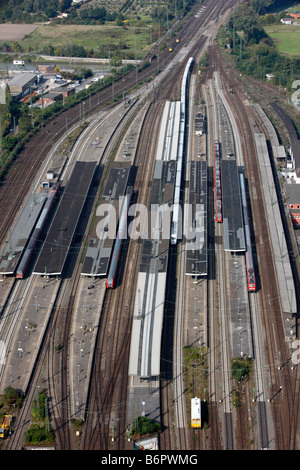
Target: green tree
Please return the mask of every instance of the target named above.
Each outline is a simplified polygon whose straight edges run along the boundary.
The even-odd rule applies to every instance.
[[[1,397],[3,406],[11,407],[12,406],[19,408],[22,402],[23,397],[20,391],[17,390],[12,387],[8,386],[4,391],[4,392]]]
[[[142,435],[161,432],[161,425],[158,423],[153,421],[147,417],[143,416],[136,417],[133,422],[132,431],[133,434]]]

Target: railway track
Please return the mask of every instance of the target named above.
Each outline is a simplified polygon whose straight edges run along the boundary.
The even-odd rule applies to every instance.
[[[208,448],[212,450],[219,450],[223,448],[223,433],[221,427],[221,419],[217,384],[219,383],[219,372],[221,367],[219,345],[219,329],[214,312],[217,312],[217,297],[215,292],[215,288],[212,284],[216,276],[217,265],[216,264],[216,241],[215,223],[213,217],[208,217],[208,232],[208,271],[210,274],[207,287],[208,294],[208,307],[209,311],[214,313],[209,315],[208,349],[210,352],[208,356],[209,380],[208,384],[209,392],[207,409],[208,413]],[[208,131],[208,135],[212,136],[216,136],[216,120],[212,111],[215,109],[214,100],[214,96],[210,91],[209,87],[206,88],[205,84],[212,79],[212,63],[213,57],[209,51],[208,58],[209,63],[201,80],[203,93],[207,109]],[[214,214],[215,210],[214,179],[213,137],[207,147],[208,177],[208,214]]]
[[[133,267],[129,260],[139,259],[139,245],[129,243],[123,280],[118,289],[107,293],[101,318],[101,327],[99,331],[99,343],[95,351],[93,375],[89,404],[87,408],[87,421],[86,430],[81,443],[83,449],[106,449],[110,447],[109,439],[114,437],[114,448],[123,449],[126,444],[126,406],[128,398],[125,385],[128,379],[126,365],[128,361],[131,319],[130,314],[124,312],[124,304],[128,306],[128,312],[132,311],[134,296],[134,288],[138,263]],[[18,187],[21,179],[33,178],[39,166],[39,162],[50,148],[53,137],[61,135],[63,124],[67,118],[69,126],[76,123],[78,108],[70,113],[66,112],[44,127],[44,139],[37,159],[32,160],[32,173],[22,173],[23,156],[25,160],[38,141],[33,139],[18,161],[19,172],[12,171],[6,179],[14,184],[9,185],[10,197],[14,193],[13,188]],[[75,445],[69,433],[69,418],[67,400],[67,386],[66,375],[68,368],[66,360],[67,347],[63,347],[60,360],[55,364],[49,362],[49,369],[61,372],[61,392],[57,396],[57,384],[51,384],[51,396],[63,403],[63,412],[59,415],[53,410],[55,428],[60,430],[58,436],[59,446],[66,449]],[[138,169],[136,190],[143,194],[142,200],[147,201],[149,184],[145,182],[144,174],[147,170],[150,179],[149,163],[143,157],[143,153],[150,157],[149,143],[154,133],[154,126],[158,119],[159,113],[151,110],[148,117],[149,121],[147,129],[142,136],[147,144],[141,141],[140,154],[136,162]],[[166,449],[172,448],[171,428],[173,424],[171,408],[173,404],[168,402],[171,383],[162,381],[163,399],[162,415],[166,427],[162,437]],[[174,68],[165,81],[163,90],[156,91],[155,96],[157,109],[165,99],[176,98],[179,90],[174,87],[174,83],[178,83],[178,69]],[[0,228],[3,241],[10,221],[18,209],[18,204],[12,205],[6,204],[9,211],[3,214],[4,225]],[[90,113],[109,100],[111,88],[91,98]],[[65,308],[66,318],[70,322],[75,298],[76,288],[78,281],[77,274],[72,282],[72,293]],[[189,446],[185,430],[179,429],[176,440],[181,450]],[[49,354],[55,346],[54,336],[58,326],[55,322],[51,337],[52,343],[44,346],[49,360],[58,355]],[[221,5],[214,1],[213,13],[219,15],[236,2],[231,1]],[[62,344],[67,346],[69,330],[67,322],[66,328],[62,326]],[[116,94],[125,90],[127,86],[127,79],[125,83],[114,84]],[[152,69],[149,68],[138,76],[144,79],[154,72],[156,64]],[[186,31],[186,40],[194,36],[196,25]],[[17,199],[19,203],[26,194],[25,184],[19,192]],[[196,45],[190,55],[197,52],[206,39]],[[128,82],[136,76],[134,72],[128,76]],[[5,197],[2,192],[3,187],[0,192],[5,207]],[[215,443],[220,439],[216,430]],[[103,364],[103,350],[107,355]],[[166,54],[165,61],[169,60],[170,56]],[[62,307],[58,307],[57,311],[61,312]],[[210,19],[205,19],[207,25]],[[32,391],[31,399],[35,396]]]
[[[259,174],[258,169],[254,164],[254,159],[249,156],[255,155],[256,151],[253,142],[251,138],[252,134],[247,114],[244,107],[242,100],[236,100],[237,94],[234,95],[227,93],[226,96],[238,126],[241,139],[242,153],[244,156],[244,162],[248,181],[259,181]],[[264,240],[264,252],[259,265],[263,272],[268,272],[268,276],[270,284],[265,292],[273,293],[274,302],[277,297],[276,288],[276,284],[271,253],[268,244],[268,232],[263,220],[259,217],[259,231],[254,219],[254,229],[256,237]],[[247,406],[242,406],[243,399],[238,409],[238,420],[240,427],[240,431],[241,439],[240,444],[243,448],[247,448],[247,439],[242,439],[248,434],[243,430],[248,418]],[[219,59],[220,64],[219,67],[223,81],[223,88],[226,90],[232,86],[236,86],[236,82],[234,82],[232,77],[225,74],[221,64],[221,60]],[[252,207],[252,213],[256,214],[260,207],[263,207],[262,196],[259,189],[256,184],[256,197],[255,202],[251,199]],[[259,415],[258,423],[260,428],[258,430],[259,435],[263,436],[267,434],[266,426],[267,426],[266,420],[261,416],[262,410],[260,406],[258,411]],[[239,396],[242,397],[245,390],[241,383],[238,387]],[[280,312],[278,305],[273,304],[273,308]],[[264,292],[260,291],[260,298],[264,299]],[[252,173],[250,178],[250,165]],[[268,252],[269,258],[267,258],[266,252]]]
[[[23,202],[26,195],[40,167],[43,160],[52,148],[54,142],[60,139],[64,134],[66,130],[66,122],[69,128],[79,124],[82,117],[82,109],[81,102],[70,109],[66,110],[43,125],[40,130],[31,137],[1,183],[0,192],[0,245],[5,240],[10,226]],[[113,101],[113,97],[117,97],[127,93],[134,85],[143,82],[156,75],[162,65],[165,69],[172,60],[173,56],[168,51],[167,47],[161,52],[157,50],[162,46],[159,42],[150,54],[157,53],[158,60],[151,63],[145,58],[146,67],[139,70],[132,70],[124,76],[124,78],[114,82],[102,90],[89,97],[88,102],[84,112],[85,120],[89,116]],[[186,27],[184,24],[182,32],[184,37]],[[181,23],[185,23],[184,19],[177,23],[177,27]],[[192,39],[190,37],[185,37],[186,42]],[[87,101],[86,97],[82,99]]]
[[[165,438],[161,443],[163,449],[202,449],[206,447],[205,438],[199,434],[199,432],[189,429],[189,423],[186,423],[187,428],[177,428],[175,422],[175,430],[173,435],[164,436]],[[172,415],[176,413],[177,416],[186,415],[186,404],[181,401],[183,400],[175,400],[172,407],[172,402],[171,397],[174,397],[173,388],[174,385],[173,380],[169,380],[169,384],[162,380],[162,387],[161,385],[162,395],[162,401],[163,405],[162,410],[162,416],[168,421],[163,420],[163,424],[167,429],[171,429],[172,423]],[[190,54],[192,56],[196,59],[201,57],[207,46],[207,38],[205,38],[201,35],[198,40],[196,47],[192,48]],[[230,2],[222,5],[218,4],[214,4],[212,7],[214,17],[217,18],[227,10],[227,9],[234,4]],[[180,356],[175,355],[173,358],[174,362],[180,364],[181,360]],[[185,269],[183,256],[180,262],[181,269]],[[192,37],[197,33],[193,30],[186,33]],[[208,25],[211,12],[207,14],[205,22]],[[177,275],[177,279],[182,279],[182,276]],[[176,289],[180,289],[178,285]],[[175,330],[175,338],[177,334]]]
[[[107,448],[108,444],[107,435],[112,432],[109,428],[110,415],[114,414],[113,409],[117,406],[116,403],[128,403],[122,398],[114,401],[114,407],[111,401],[113,395],[118,396],[112,393],[107,401],[108,395],[102,396],[99,385],[96,385],[97,379],[93,383],[93,390],[90,395],[96,397],[90,399],[90,403],[99,402],[98,409],[94,411],[97,416],[101,416],[101,423],[103,423],[103,410],[105,417],[105,423],[101,424],[102,430],[100,429],[99,424],[96,425],[97,429],[90,438],[86,437],[90,435],[88,429],[93,429],[93,424],[87,426],[87,431],[84,440],[83,448],[88,444],[90,448],[95,448],[95,446],[100,446],[100,448]],[[163,101],[163,100],[172,98],[173,95],[176,99],[177,92],[174,93],[174,83],[178,83],[178,78],[176,81],[174,78],[177,74],[176,70],[172,68],[172,74],[169,74],[164,84],[163,94],[156,92],[155,99]],[[162,414],[168,421],[166,425],[163,418],[163,426],[165,430],[162,436],[162,446],[166,448],[170,448],[171,437],[170,433],[171,427],[170,417],[173,413],[165,413],[163,409]],[[103,318],[107,317],[109,311],[112,311],[111,304],[113,300],[109,297],[115,298],[116,294],[119,299],[123,299],[122,289],[126,289],[126,283],[123,283],[120,289],[109,294],[107,305],[104,306],[105,311],[102,312]],[[166,391],[166,395],[164,395],[162,400],[165,404],[163,408],[167,407],[169,411],[171,403],[167,402],[168,392],[167,387],[162,380],[161,389]],[[137,177],[137,182],[140,177],[142,183],[146,188],[148,185],[143,172],[138,172]],[[107,331],[107,324],[102,323],[101,328],[101,334],[105,335],[104,331]],[[123,425],[123,433],[119,428],[119,436],[125,436],[125,429]],[[109,369],[113,372],[115,369],[114,361]],[[97,364],[100,359],[99,355],[95,357],[95,364]],[[182,447],[179,448],[185,448],[186,444],[185,441],[181,443]],[[94,376],[101,366],[95,367],[95,371]],[[119,442],[114,444],[114,446],[123,446]],[[118,310],[117,306],[114,302],[114,310]],[[152,155],[146,150],[143,152],[148,155]],[[125,270],[124,279],[128,278]],[[110,355],[106,355],[107,360],[110,360]],[[131,259],[131,248],[129,247],[130,252],[129,257]],[[101,380],[101,377],[98,378],[98,384]],[[133,301],[133,292],[132,294],[132,303]],[[110,380],[112,381],[116,380],[116,378]],[[101,346],[98,350],[102,350]],[[99,438],[95,438],[97,434]],[[116,375],[112,374],[113,378]],[[154,134],[150,132],[149,135]],[[101,343],[104,342],[102,338]]]
[[[295,392],[297,383],[288,366],[291,353],[286,343],[283,328],[281,312],[278,295],[277,283],[274,271],[272,255],[272,251],[268,241],[268,232],[265,219],[256,216],[263,205],[262,195],[258,184],[255,185],[255,195],[251,192],[252,188],[250,183],[251,202],[256,240],[263,240],[263,245],[260,241],[256,246],[258,255],[261,285],[260,300],[260,309],[263,313],[267,337],[267,342],[269,355],[268,359],[271,372],[271,379],[270,400],[274,401],[273,408],[276,436],[276,449],[290,449],[290,445],[295,442],[295,416],[299,407]],[[258,182],[260,178],[257,166],[256,159],[250,158],[251,155],[255,155],[255,149],[252,137],[252,132],[247,113],[244,106],[245,92],[240,87],[235,73],[231,69],[230,76],[224,74],[224,82],[229,84],[230,88],[240,92],[227,95],[239,123],[241,135],[246,139],[242,143],[244,155],[246,155],[245,164],[249,182]],[[260,430],[261,436],[268,435],[265,420],[261,419],[264,427]],[[253,122],[256,115],[252,112]]]
[[[41,349],[34,366],[34,372],[28,385],[26,393],[26,403],[18,417],[18,422],[29,423],[31,418],[29,409],[36,394],[29,392],[37,387],[46,387],[50,396],[49,407],[52,427],[56,433],[56,443],[58,448],[64,450],[77,447],[70,425],[70,414],[69,363],[69,349],[70,327],[74,310],[74,306],[80,280],[81,263],[74,261],[68,263],[69,274],[66,274],[65,279],[61,280],[57,286],[57,294],[45,336]],[[103,162],[114,149],[114,141],[119,141],[120,131],[115,131],[103,156]],[[22,439],[19,431],[7,446],[12,449],[22,444]],[[71,254],[80,260],[84,244],[84,240],[80,248],[73,250]],[[34,280],[34,276],[22,281],[23,288]],[[41,371],[46,371],[47,378],[43,377]],[[20,425],[20,429],[24,432],[24,428]],[[58,351],[57,344],[61,344]],[[26,412],[26,418],[22,419]]]
[[[122,277],[117,276],[117,289],[107,290],[101,315],[101,322],[98,341],[95,352],[86,426],[81,445],[83,449],[107,449],[112,447],[116,449],[124,449],[126,445],[126,438],[128,431],[128,426],[126,413],[128,398],[127,393],[128,371],[128,362],[131,333],[132,312],[135,298],[135,287],[139,264],[134,261],[139,259],[142,245],[129,239],[122,255],[118,273],[122,272]],[[140,139],[134,164],[138,169],[134,186],[134,190],[138,197],[138,203],[146,205],[149,198],[151,177],[153,169],[154,152],[151,135],[156,132],[161,110],[160,102],[155,102],[149,109],[142,127]],[[112,428],[112,421],[118,424]]]

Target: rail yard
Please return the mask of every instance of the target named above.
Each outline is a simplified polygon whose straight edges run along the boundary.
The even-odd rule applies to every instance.
[[[299,269],[283,216],[269,144],[274,128],[262,111],[259,85],[243,79],[213,40],[235,4],[236,0],[204,0],[181,25],[178,37],[163,49],[159,44],[151,52],[147,67],[130,73],[86,102],[84,120],[79,106],[62,113],[32,137],[0,186],[0,338],[5,346],[5,359],[0,363],[1,394],[9,386],[24,392],[24,403],[14,417],[13,430],[3,441],[4,450],[25,450],[24,434],[31,421],[31,410],[39,390],[47,389],[47,411],[57,450],[130,450],[145,447],[161,450],[298,450],[300,445],[299,366],[292,361],[293,345],[299,337]],[[132,431],[134,420],[141,415],[161,424],[161,432],[148,436],[148,443]],[[282,98],[273,87],[264,86],[264,99],[274,103],[271,113],[280,113],[275,102],[282,106]],[[70,151],[61,153],[60,146],[74,130],[80,132]],[[236,379],[232,373],[234,363],[250,368],[249,376]],[[107,105],[113,93],[126,98]],[[207,65],[200,73],[199,62],[206,53]],[[50,188],[43,186],[51,169]],[[76,434],[75,422],[81,423]]]

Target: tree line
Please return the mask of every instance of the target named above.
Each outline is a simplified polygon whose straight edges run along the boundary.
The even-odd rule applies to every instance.
[[[224,47],[230,49],[232,55],[238,68],[242,73],[252,76],[257,79],[264,80],[267,74],[274,74],[275,84],[284,86],[290,89],[293,82],[300,74],[300,59],[296,57],[290,57],[279,53],[273,40],[264,30],[264,24],[279,23],[281,19],[287,15],[284,11],[277,13],[268,13],[279,4],[278,0],[251,0],[236,7],[223,29],[219,32],[218,39],[220,44]]]

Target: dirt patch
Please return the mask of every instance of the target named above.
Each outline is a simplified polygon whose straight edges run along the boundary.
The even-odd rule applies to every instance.
[[[38,25],[24,24],[0,24],[0,41],[17,41],[22,40],[25,36],[29,34],[39,27]]]

